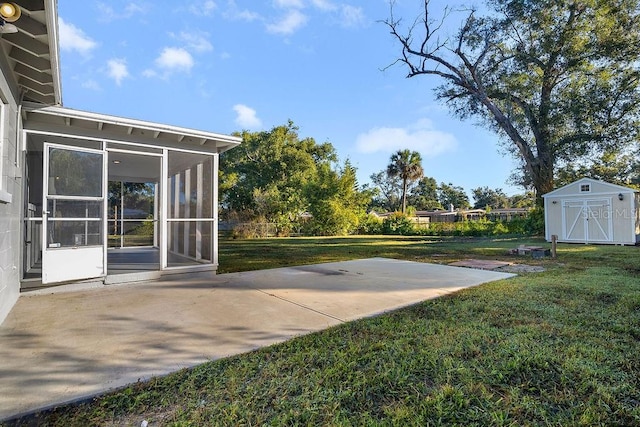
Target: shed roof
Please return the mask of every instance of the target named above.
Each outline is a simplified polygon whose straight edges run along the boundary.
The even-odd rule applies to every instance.
[[[543,198],[556,195],[569,187],[574,186],[578,187],[583,184],[587,183],[592,184],[596,184],[610,188],[612,192],[638,192],[638,190],[628,187],[610,183],[603,181],[585,177],[564,186],[558,188],[550,192],[543,195]]]

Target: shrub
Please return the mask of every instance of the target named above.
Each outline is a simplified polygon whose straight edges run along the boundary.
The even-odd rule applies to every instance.
[[[239,223],[235,224],[231,232],[231,237],[235,239],[238,238],[243,239],[272,237],[277,234],[275,224],[271,223],[267,223],[265,219],[257,219],[257,220]]]
[[[525,221],[524,226],[524,233],[530,235],[540,235],[544,234],[545,227],[544,216],[544,209],[540,207],[536,207],[530,211]]]
[[[380,218],[373,214],[367,214],[361,222],[356,233],[361,234],[374,235],[378,234],[382,234],[382,225],[383,221]]]
[[[409,217],[399,212],[395,212],[388,217],[383,220],[382,225],[382,234],[393,235],[415,235],[415,228],[414,224]]]

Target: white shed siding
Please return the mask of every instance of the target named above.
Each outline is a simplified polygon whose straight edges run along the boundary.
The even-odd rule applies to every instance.
[[[637,243],[640,232],[640,222],[638,218],[638,194],[630,188],[591,179],[585,178],[579,180],[544,195],[545,205],[545,237],[550,242],[552,234],[558,236],[558,241],[566,242],[625,244],[633,245]]]
[[[636,237],[636,243],[640,242],[640,208],[639,210],[640,204],[640,193],[636,193],[634,199],[635,201],[633,209],[633,216],[635,220],[635,224],[634,228]]]

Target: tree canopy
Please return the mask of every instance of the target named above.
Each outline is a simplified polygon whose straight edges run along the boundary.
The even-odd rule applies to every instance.
[[[438,188],[438,197],[440,204],[446,209],[450,209],[452,205],[454,209],[466,209],[470,207],[469,199],[466,193],[462,187],[453,185],[452,183],[446,184],[443,181]]]
[[[438,186],[436,180],[431,177],[424,177],[419,180],[410,193],[408,197],[408,204],[420,210],[429,210],[442,209],[443,207],[438,199]]]
[[[305,186],[304,193],[309,206],[309,212],[313,215],[308,231],[315,235],[344,235],[354,233],[367,213],[366,209],[371,201],[371,191],[360,191],[356,176],[356,170],[347,159],[340,170],[334,170],[326,163],[319,165],[317,176]]]
[[[640,103],[640,33],[639,0],[486,0],[487,12],[483,17],[475,11],[447,9],[441,19],[435,19],[429,0],[425,0],[423,13],[406,28],[394,14],[393,1],[390,18],[385,22],[402,49],[397,61],[408,67],[408,77],[425,75],[437,79],[436,97],[446,103],[454,114],[463,119],[473,117],[500,136],[505,148],[521,161],[522,183],[535,189],[539,202],[543,194],[553,189],[556,167],[584,158],[598,156],[607,151],[617,150],[637,141]],[[447,37],[442,28],[454,19],[455,12],[465,13],[464,20],[455,37]]]
[[[371,199],[371,193],[358,188],[355,170],[347,160],[341,168],[336,167],[337,157],[335,150],[329,142],[318,143],[312,138],[299,138],[297,127],[290,121],[285,125],[277,126],[268,131],[256,132],[242,132],[243,143],[238,147],[225,153],[220,159],[220,204],[227,219],[231,217],[243,222],[263,222],[275,224],[277,233],[285,235],[302,226],[302,214],[311,213],[312,217],[306,224],[317,234],[346,234],[354,231]]]
[[[503,190],[499,188],[494,190],[486,186],[472,189],[472,193],[474,201],[474,208],[479,209],[484,209],[489,208],[493,209],[506,208],[510,207],[510,200]]]

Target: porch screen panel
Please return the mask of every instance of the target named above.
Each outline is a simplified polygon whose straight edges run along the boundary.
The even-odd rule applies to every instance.
[[[49,147],[49,163],[47,181],[47,239],[46,243],[49,248],[88,246],[101,246],[104,240],[102,211],[104,205],[103,192],[103,157],[101,153],[85,152],[53,147]]]
[[[93,197],[100,198],[102,195],[102,181],[103,167],[101,154],[75,151],[57,148],[51,148],[49,154],[48,194],[53,195],[76,197]]]
[[[156,183],[152,182],[143,183],[135,182],[110,181],[108,187],[108,242],[110,247],[144,247],[154,246],[155,225],[157,221],[155,217]]]
[[[214,242],[212,232],[214,223],[213,188],[213,156],[205,154],[198,154],[169,151],[169,164],[168,191],[169,195],[168,208],[168,266],[172,267],[212,263],[213,257],[212,246]]]

